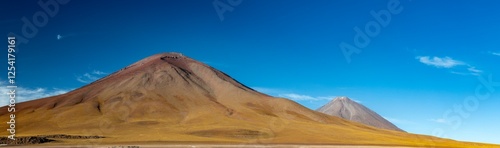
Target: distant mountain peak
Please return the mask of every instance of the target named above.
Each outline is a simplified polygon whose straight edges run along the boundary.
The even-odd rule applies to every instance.
[[[340,97],[336,97],[335,99],[350,99],[346,96],[338,96]]]
[[[173,58],[178,57],[176,58],[185,57],[182,53],[174,52],[169,52],[167,53],[162,53],[159,55],[163,55],[161,56],[168,58]]]
[[[346,96],[337,97],[317,110],[318,111],[326,114],[343,118],[349,120],[357,122],[376,127],[386,129],[399,131],[403,131],[387,120],[373,111],[353,100],[352,100]]]
[[[347,101],[354,101],[352,100],[346,96],[339,96],[341,97],[337,97],[333,100]]]

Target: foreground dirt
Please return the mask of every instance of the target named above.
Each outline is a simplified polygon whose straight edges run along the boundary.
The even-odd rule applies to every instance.
[[[10,147],[21,148],[26,147],[31,148],[35,147],[40,148],[76,148],[74,147],[83,148],[91,147],[94,148],[412,148],[412,147],[390,146],[367,146],[345,145],[228,145],[206,144],[198,144],[196,145],[110,145],[88,146],[7,146],[5,147]]]

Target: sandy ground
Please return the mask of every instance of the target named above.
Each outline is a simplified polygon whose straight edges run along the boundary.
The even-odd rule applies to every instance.
[[[40,148],[166,148],[221,148],[410,148],[412,147],[390,146],[366,146],[344,145],[214,145],[207,144],[203,145],[110,145],[88,146],[42,146],[38,145],[28,146],[0,146],[1,147],[7,147],[20,148],[27,147],[31,148],[35,147]]]

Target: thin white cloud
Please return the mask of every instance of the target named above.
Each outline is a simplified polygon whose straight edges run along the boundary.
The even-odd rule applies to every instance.
[[[95,70],[90,73],[86,73],[82,75],[76,76],[76,80],[82,83],[89,83],[97,80],[101,78],[105,75],[109,73],[107,73],[97,70]]]
[[[451,71],[452,74],[462,75],[465,76],[470,75],[474,75],[470,73],[459,72],[455,71]]]
[[[291,93],[289,94],[280,94],[279,97],[287,98],[293,100],[297,101],[314,100],[320,100],[317,98],[306,95],[303,95]]]
[[[444,58],[436,57],[432,57],[432,58],[428,56],[419,56],[417,57],[416,57],[420,62],[425,64],[427,65],[434,66],[440,68],[450,68],[461,65],[465,65],[466,64],[460,61],[456,60],[455,60],[449,57],[442,57]]]
[[[81,76],[77,76],[77,81],[78,81],[82,83],[89,83],[92,81],[86,80],[84,80]]]
[[[437,118],[439,119],[429,119],[430,121],[442,124],[448,124],[448,121],[447,120],[442,118]]]
[[[474,67],[468,67],[466,71],[465,72],[451,71],[451,73],[461,75],[467,76],[468,75],[472,75],[477,76],[482,75],[480,74],[484,72],[481,70],[479,70]]]
[[[316,101],[331,100],[335,98],[335,96],[323,96],[315,97],[307,95],[298,94],[294,93],[286,93],[284,94],[278,94],[278,97],[286,98],[291,100],[298,101]]]
[[[77,34],[73,33],[69,33],[71,34],[57,34],[56,37],[57,40],[61,40],[69,37],[77,36]]]
[[[478,76],[482,74],[484,72],[481,70],[479,70],[472,66],[468,65],[469,67],[467,69],[470,75]]]
[[[109,74],[98,70],[95,70],[91,73],[98,75],[104,75]]]
[[[73,89],[59,89],[55,88],[51,89],[43,88],[33,88],[19,87],[19,85],[16,89],[16,103],[29,101],[31,100],[48,97],[63,94],[68,92],[72,90]],[[0,92],[3,96],[7,96],[7,94],[11,89],[7,88],[7,82],[1,81],[0,82]],[[7,99],[1,99],[0,102],[0,106],[4,106],[9,104],[9,100]]]
[[[259,92],[267,94],[273,96],[278,97],[285,98],[296,101],[316,101],[331,100],[335,98],[337,96],[318,96],[316,97],[308,95],[300,94],[289,91],[285,91],[284,89],[280,89],[263,87],[250,87],[253,89]]]
[[[470,66],[470,67],[466,69],[472,73],[477,74],[483,73],[482,72],[484,71],[480,70],[479,70],[474,67]]]
[[[496,56],[500,56],[500,52],[491,52],[489,53]]]
[[[421,63],[439,68],[453,69],[451,71],[451,73],[455,74],[464,75],[473,75],[477,76],[481,74],[483,71],[478,69],[475,67],[471,65],[461,61],[453,59],[449,57],[435,57],[435,56],[431,58],[430,56],[417,56],[416,59],[418,59]]]

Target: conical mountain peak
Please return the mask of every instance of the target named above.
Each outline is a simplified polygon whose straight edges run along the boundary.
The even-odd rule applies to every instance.
[[[341,96],[334,99],[328,103],[317,110],[318,111],[326,114],[343,118],[349,120],[354,121],[368,125],[380,128],[394,130],[403,131],[397,127],[375,112],[362,105],[357,102],[352,100],[345,96]]]
[[[352,100],[346,96],[339,96],[341,97],[337,97],[333,100],[344,101],[349,101],[356,102]]]

